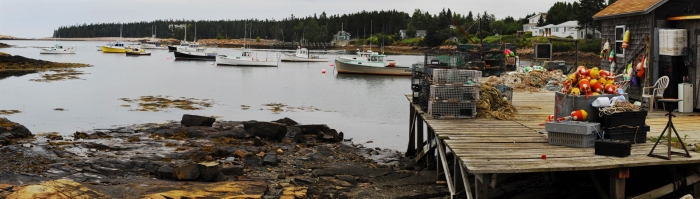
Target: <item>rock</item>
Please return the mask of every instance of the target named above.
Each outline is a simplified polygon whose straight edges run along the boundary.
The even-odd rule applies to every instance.
[[[182,117],[181,124],[188,127],[191,126],[203,126],[212,127],[212,126],[216,119],[212,117],[208,117],[195,115],[184,114]]]
[[[56,133],[51,133],[49,134],[44,137],[50,140],[63,140],[63,138],[60,134]]]
[[[174,135],[175,133],[174,129],[160,129],[154,132],[154,133],[159,136],[164,137],[170,137]]]
[[[223,165],[221,169],[221,172],[226,175],[236,176],[240,176],[245,174],[244,171],[244,166],[242,165]]]
[[[263,146],[265,145],[261,139],[259,139],[261,138],[256,136],[254,139],[253,144],[253,146]]]
[[[339,181],[340,180],[353,184],[357,184],[358,183],[354,176],[350,175],[336,175],[336,177]]]
[[[190,164],[185,166],[176,168],[174,171],[173,175],[173,179],[178,180],[195,180],[199,178],[200,176],[200,172],[198,166],[194,164]]]
[[[278,174],[277,179],[285,179],[286,178],[286,174],[282,173],[283,174]]]
[[[276,152],[278,155],[282,155],[284,151],[281,149],[277,149]]]
[[[287,127],[286,125],[274,122],[264,122],[251,121],[247,122],[243,122],[245,131],[252,135],[257,136],[263,139],[277,141],[282,141],[285,136],[287,132]]]
[[[88,134],[83,132],[75,132],[73,136],[74,138],[74,140],[85,139],[89,138],[88,137]]]
[[[293,126],[298,124],[297,122],[287,117],[274,121],[273,122],[284,124],[288,126]]]
[[[164,188],[162,192],[156,193],[152,193],[142,196],[138,196],[138,198],[169,199],[203,198],[262,198],[267,190],[267,181],[263,180],[251,180],[249,181],[233,181],[210,183],[200,183],[182,186],[178,186],[176,189],[170,188]]]
[[[49,181],[34,185],[25,186],[21,188],[15,192],[6,197],[6,199],[45,198],[57,199],[80,198],[104,198],[104,195],[88,188],[79,183],[66,179],[58,179],[60,180]]]
[[[245,156],[245,152],[241,151],[242,150],[237,150],[234,152],[234,156],[240,158],[244,158]]]
[[[128,150],[132,148],[124,148],[116,146],[112,147],[113,146],[108,146],[103,144],[92,142],[86,142],[84,145],[85,148],[87,148],[99,150],[106,150],[115,151]]]
[[[307,125],[296,125],[293,127],[297,127],[301,129],[303,134],[308,135],[317,135],[318,133],[327,129],[330,129],[327,125],[323,124],[309,124]]]
[[[277,154],[275,153],[266,153],[263,159],[262,165],[265,166],[276,166],[278,165],[278,161]]]
[[[319,181],[315,178],[314,178],[307,176],[295,176],[293,182],[298,184],[305,185],[315,184]]]
[[[252,157],[246,157],[244,160],[244,166],[248,166],[257,167],[263,166],[261,164],[261,159],[255,156],[250,156]]]
[[[322,141],[329,142],[340,142],[343,140],[343,136],[342,132],[340,133],[339,133],[334,129],[326,129],[318,133],[318,135],[317,139]]]
[[[189,138],[202,138],[207,137],[211,135],[219,133],[218,129],[212,127],[194,126],[192,127],[188,127],[177,129],[176,133],[177,132],[182,132],[184,131]]]
[[[94,164],[90,167],[92,168],[99,172],[101,174],[107,176],[114,176],[119,175],[121,174],[121,170],[114,168],[103,167],[95,164]]]
[[[14,185],[6,184],[0,184],[0,191],[11,191],[14,187]]]
[[[302,132],[301,128],[297,127],[289,126],[287,128],[287,132],[283,141],[285,143],[291,143],[295,142],[300,143],[304,141],[303,133]]]
[[[162,166],[159,168],[158,168],[156,172],[161,178],[166,179],[172,179],[173,175],[175,169],[172,167],[165,165],[167,166]]]
[[[210,155],[206,155],[208,156],[205,156],[205,161],[206,161],[210,162],[214,160],[213,159]]]
[[[199,176],[199,180],[205,182],[212,182],[216,181],[219,176],[219,175],[223,175],[217,162],[205,162],[201,163],[198,163],[197,166],[198,166],[200,175]]]

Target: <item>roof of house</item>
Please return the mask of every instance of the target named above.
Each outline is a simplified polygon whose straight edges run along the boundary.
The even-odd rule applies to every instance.
[[[573,21],[569,21],[556,25],[556,27],[577,27],[578,25],[578,21],[574,20]]]
[[[538,17],[538,19],[540,15],[545,15],[546,18],[547,12],[539,12],[541,13],[536,13],[538,14],[531,16],[532,17],[528,18],[529,21],[529,19],[533,19],[534,17]]]
[[[663,4],[669,0],[618,0],[593,16],[594,19],[596,20],[618,16],[626,15],[630,15],[647,14],[659,6]]]
[[[419,33],[425,33],[428,31],[426,30],[416,30],[417,35]]]

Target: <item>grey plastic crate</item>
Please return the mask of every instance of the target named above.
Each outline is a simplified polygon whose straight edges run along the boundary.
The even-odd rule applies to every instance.
[[[564,133],[552,132],[548,132],[549,144],[553,145],[566,146],[581,148],[593,147],[595,143],[596,138],[596,134],[585,135],[579,134]]]
[[[567,121],[558,123],[554,122],[549,122],[545,124],[545,131],[552,132],[578,134],[586,135],[593,134],[602,130],[599,123],[588,122],[570,121]]]

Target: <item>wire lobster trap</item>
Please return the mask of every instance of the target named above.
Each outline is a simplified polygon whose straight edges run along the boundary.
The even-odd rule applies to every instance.
[[[433,67],[456,68],[461,68],[465,66],[467,60],[472,59],[476,55],[472,53],[466,53],[452,52],[448,53],[440,52],[430,52],[425,54],[424,60],[424,64],[427,66]]]
[[[480,83],[480,79],[482,75],[481,71],[474,70],[454,69],[433,69],[432,74],[432,83],[435,85],[445,85],[449,84],[454,85],[459,85],[478,86]]]
[[[479,100],[479,94],[480,90],[479,87],[473,86],[446,86],[430,85],[430,96],[429,100],[435,102],[475,102]]]
[[[476,103],[472,102],[438,102],[428,101],[428,114],[434,119],[469,119],[476,118],[477,112],[476,107]]]

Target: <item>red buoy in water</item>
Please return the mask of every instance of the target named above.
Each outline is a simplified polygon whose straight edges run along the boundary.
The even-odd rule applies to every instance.
[[[335,64],[331,63],[330,66],[333,67],[334,65]]]
[[[322,69],[322,73],[325,74],[326,73],[326,69]]]

